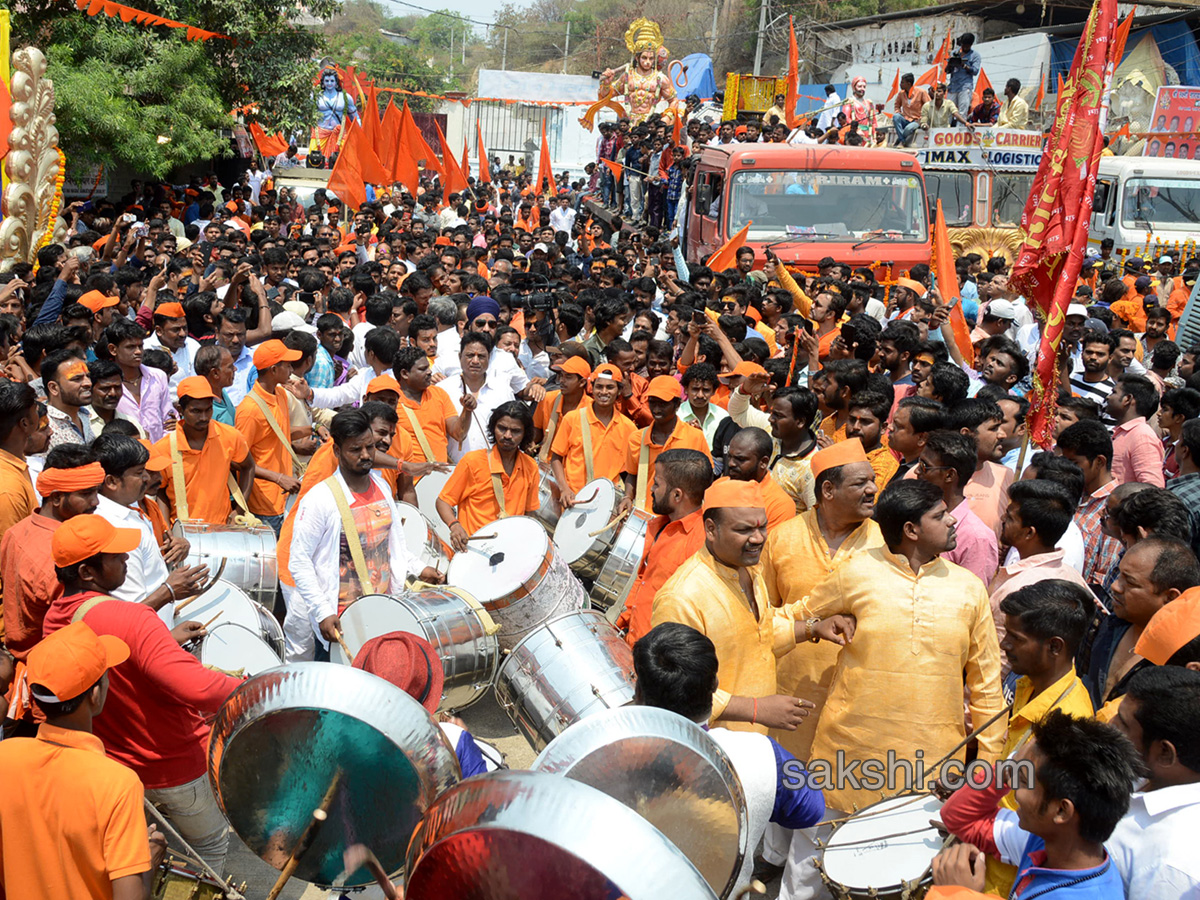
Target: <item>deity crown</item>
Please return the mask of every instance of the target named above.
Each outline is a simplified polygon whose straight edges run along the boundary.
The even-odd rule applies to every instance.
[[[628,49],[631,53],[636,54],[646,50],[657,50],[663,43],[662,33],[657,23],[644,18],[638,18],[632,22],[625,34],[625,42]]]

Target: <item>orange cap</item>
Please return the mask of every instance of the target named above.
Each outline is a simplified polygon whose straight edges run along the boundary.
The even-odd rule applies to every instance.
[[[575,356],[564,357],[562,362],[551,366],[552,370],[573,374],[588,380],[592,375],[592,369],[589,363],[581,357]]]
[[[401,387],[396,379],[392,375],[382,374],[374,378],[369,382],[365,394],[368,395],[382,391],[391,391],[398,394],[402,393]]]
[[[909,289],[915,292],[918,297],[924,296],[928,291],[923,284],[910,278],[901,277],[895,280],[895,284]]]
[[[34,697],[45,702],[57,703],[73,699],[83,694],[99,681],[106,670],[126,661],[131,653],[128,646],[122,639],[109,635],[98,635],[85,621],[76,621],[52,633],[33,647],[26,661],[28,682]]]
[[[280,362],[287,361],[293,362],[299,360],[302,355],[301,351],[288,348],[281,340],[274,339],[263,342],[253,353],[253,365],[260,370],[264,370]]]
[[[170,318],[185,318],[185,312],[181,303],[175,302],[169,302],[161,304],[155,308],[154,315]]]
[[[702,510],[721,508],[765,508],[765,501],[760,484],[756,481],[736,481],[725,477],[718,479],[705,491]]]
[[[52,536],[52,558],[57,567],[68,567],[101,553],[129,553],[139,545],[141,533],[138,529],[117,528],[101,516],[86,514],[76,516],[59,526]]]
[[[767,375],[769,374],[765,368],[759,364],[751,361],[741,361],[729,374],[729,376],[736,376],[745,377],[753,375]]]
[[[814,479],[826,470],[857,462],[870,462],[859,438],[849,438],[817,452],[811,457],[810,465]]]
[[[1167,604],[1154,614],[1145,627],[1133,651],[1157,666],[1163,666],[1181,648],[1200,635],[1200,587],[1193,587],[1183,592],[1173,601]]]
[[[647,397],[666,401],[681,400],[681,387],[679,382],[670,375],[660,375],[651,379],[647,392]]]
[[[185,397],[196,399],[215,399],[215,395],[206,377],[202,376],[191,376],[181,380],[177,388],[177,396],[181,399]]]
[[[590,376],[592,383],[599,379],[608,379],[619,383],[624,380],[622,372],[619,367],[609,363],[605,363],[597,367]]]
[[[444,235],[436,237],[434,244],[436,246],[451,246],[451,242],[450,238]]]
[[[145,465],[145,470],[153,472],[161,472],[171,467],[172,461],[169,453],[158,451],[155,446],[145,439],[138,439],[139,443],[146,448],[150,455],[149,459]]]
[[[756,323],[760,323],[762,321],[762,317],[758,310],[751,306],[747,306],[745,313],[745,316],[751,319]]]
[[[118,297],[114,296],[107,296],[98,290],[92,290],[82,295],[78,302],[90,310],[91,312],[96,313],[105,308],[111,307],[116,305],[120,302]]]

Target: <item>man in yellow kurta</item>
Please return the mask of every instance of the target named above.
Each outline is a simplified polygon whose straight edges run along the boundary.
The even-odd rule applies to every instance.
[[[1016,590],[1000,603],[1000,612],[1005,618],[1006,632],[1000,647],[1015,674],[1019,674],[1002,758],[1014,757],[1029,741],[1032,726],[1055,708],[1078,718],[1092,718],[1093,708],[1087,689],[1075,672],[1074,656],[1088,626],[1094,607],[1094,599],[1087,589],[1062,579],[1047,579]],[[1017,869],[990,856],[986,860],[985,892],[1008,897]],[[1014,810],[1018,807],[1011,791],[1001,801],[1002,806]]]
[[[702,508],[706,544],[671,576],[655,596],[650,626],[666,622],[682,622],[711,638],[718,654],[720,687],[714,695],[713,719],[732,729],[766,733],[768,728],[796,728],[812,704],[776,692],[776,657],[796,648],[797,641],[825,639],[840,644],[853,629],[847,618],[838,615],[825,622],[796,621],[792,607],[773,608],[769,603],[760,558],[766,539],[767,516],[758,482],[720,481],[706,491]]]
[[[921,481],[903,480],[890,484],[878,497],[875,516],[886,546],[860,552],[840,566],[809,595],[806,612],[812,616],[853,615],[857,622],[853,638],[840,652],[827,701],[818,723],[808,767],[824,790],[831,817],[880,800],[879,790],[857,783],[864,773],[855,769],[838,778],[838,752],[842,753],[847,768],[856,761],[898,759],[931,766],[965,737],[962,709],[964,684],[969,690],[972,721],[985,724],[1004,709],[1000,680],[999,647],[986,591],[976,575],[938,557],[955,546],[954,522],[937,487]],[[805,896],[804,886],[820,883],[810,855],[797,854],[793,845],[780,896]],[[998,720],[979,735],[979,757],[994,761],[1002,751],[1005,725]],[[888,793],[899,792],[904,783],[888,785]]]

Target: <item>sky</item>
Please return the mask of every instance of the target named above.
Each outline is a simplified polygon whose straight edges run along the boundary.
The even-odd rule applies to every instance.
[[[466,4],[446,3],[442,0],[412,0],[412,6],[389,0],[385,0],[384,5],[393,10],[395,15],[403,15],[411,13],[420,13],[422,9],[449,9],[473,20],[481,22],[491,22],[501,7],[510,2],[519,9],[530,5],[531,0],[472,0]],[[478,25],[476,31],[480,38],[485,37],[487,29]]]

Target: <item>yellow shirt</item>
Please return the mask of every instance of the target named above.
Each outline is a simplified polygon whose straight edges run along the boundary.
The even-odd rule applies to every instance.
[[[1094,711],[1087,689],[1072,669],[1056,682],[1037,696],[1033,696],[1033,688],[1028,678],[1023,676],[1019,678],[1016,685],[1012,712],[1009,719],[1007,736],[1002,753],[1004,759],[1013,756],[1028,740],[1033,723],[1040,721],[1055,708],[1077,718],[1092,718]],[[986,862],[985,893],[1008,897],[1018,869],[989,856]],[[1017,808],[1013,793],[1009,791],[1000,801],[1001,807],[1012,810]]]
[[[764,577],[772,606],[798,604],[797,618],[809,618],[802,603],[815,587],[856,553],[885,545],[878,525],[871,519],[866,520],[846,538],[832,557],[818,521],[816,508],[806,511],[770,532],[763,558]],[[807,759],[820,715],[828,694],[840,646],[823,641],[817,644],[806,643],[779,659],[777,665],[777,692],[810,700],[816,707],[795,731],[774,730],[771,735],[800,760]]]
[[[986,590],[974,573],[939,558],[913,572],[907,559],[881,546],[857,554],[814,588],[806,604],[811,615],[823,618],[837,613],[855,615],[857,624],[854,640],[840,651],[826,705],[818,723],[811,758],[835,764],[837,752],[843,750],[846,760],[886,759],[890,750],[898,760],[915,761],[919,749],[927,771],[965,737],[962,709],[963,687],[969,688],[972,722],[984,723],[1004,709],[1000,680],[1000,653]],[[849,811],[856,802],[861,807],[878,800],[879,792],[846,786],[825,792],[829,808]],[[1002,750],[1005,725],[997,721],[979,736],[980,758],[992,762]]]
[[[705,546],[682,564],[655,595],[651,617],[651,628],[663,622],[679,622],[695,628],[714,642],[719,663],[719,689],[714,693],[713,720],[720,718],[732,696],[759,698],[776,694],[776,658],[796,647],[794,619],[789,609],[770,606],[761,564],[749,569],[758,613],[757,618],[739,584],[738,570],[720,563]],[[766,732],[766,727],[744,723],[730,722],[721,724],[732,730]]]

